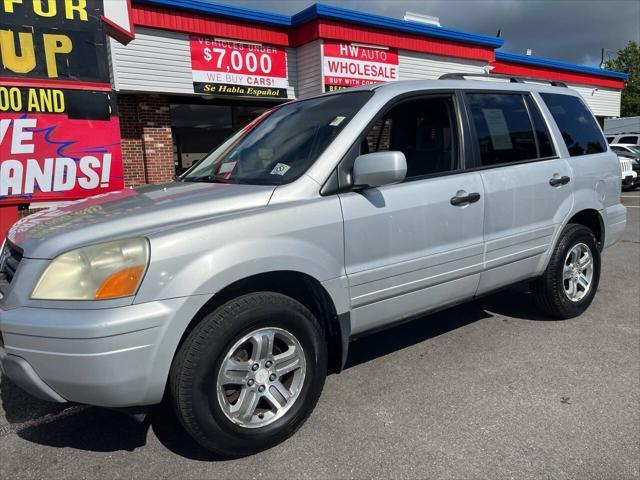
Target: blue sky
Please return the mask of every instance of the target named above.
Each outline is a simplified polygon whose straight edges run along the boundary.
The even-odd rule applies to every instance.
[[[606,48],[608,56],[626,45],[630,39],[640,43],[640,0],[322,0],[321,3],[402,18],[406,10],[439,17],[443,26],[481,34],[495,35],[500,27],[505,43],[503,50],[515,53],[525,53],[526,48],[532,48],[533,55],[598,67],[601,47]],[[295,13],[316,2],[308,0],[215,0],[218,2],[288,14]]]

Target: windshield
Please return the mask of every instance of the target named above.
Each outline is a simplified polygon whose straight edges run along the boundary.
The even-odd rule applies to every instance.
[[[372,95],[368,90],[357,92],[348,92],[289,103],[272,109],[242,129],[195,165],[180,178],[184,181],[194,181],[278,185],[291,182],[304,173],[315,161]]]

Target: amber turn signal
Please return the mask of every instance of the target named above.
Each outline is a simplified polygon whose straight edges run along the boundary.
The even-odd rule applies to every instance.
[[[134,294],[144,271],[144,265],[140,265],[128,268],[114,273],[105,280],[98,289],[95,295],[95,299],[102,299],[122,297]]]

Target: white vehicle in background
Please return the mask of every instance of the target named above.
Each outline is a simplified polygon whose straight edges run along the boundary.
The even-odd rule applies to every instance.
[[[632,189],[639,185],[640,185],[640,147],[631,145],[617,144],[611,144],[610,149],[617,154],[621,162],[622,178],[622,184],[624,189],[626,187]]]
[[[640,146],[640,116],[636,116],[634,117],[625,117],[621,118],[605,119],[604,124],[604,130],[608,144],[624,144]]]
[[[635,188],[638,180],[637,173],[633,170],[632,163],[632,159],[628,157],[622,156],[618,156],[620,163],[621,168],[622,188],[627,189]]]
[[[629,134],[619,134],[613,135],[609,134],[606,136],[608,144],[620,144],[627,145],[640,146],[640,134],[631,133]]]
[[[620,156],[620,154],[637,159],[640,159],[640,146],[638,146],[627,144],[609,144],[612,151]]]

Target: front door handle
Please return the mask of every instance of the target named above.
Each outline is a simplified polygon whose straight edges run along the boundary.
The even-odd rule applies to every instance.
[[[475,192],[467,194],[458,194],[450,199],[450,203],[455,206],[463,206],[468,204],[477,202],[481,197],[479,193]]]
[[[563,176],[559,177],[554,177],[549,180],[549,184],[554,187],[557,186],[564,185],[570,182],[570,177],[568,176]]]

